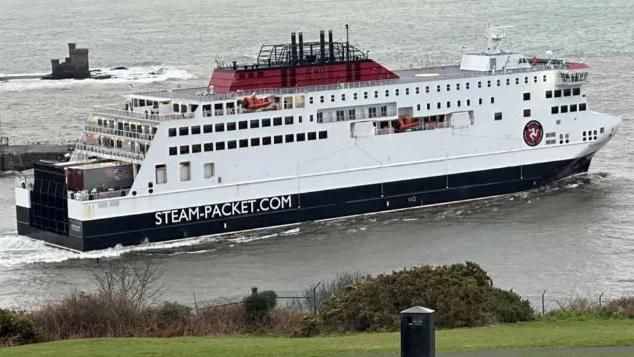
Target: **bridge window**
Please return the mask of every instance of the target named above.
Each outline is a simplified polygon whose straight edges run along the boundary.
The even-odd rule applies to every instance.
[[[191,179],[191,175],[190,164],[189,162],[182,162],[179,164],[180,180],[181,181],[188,181]]]

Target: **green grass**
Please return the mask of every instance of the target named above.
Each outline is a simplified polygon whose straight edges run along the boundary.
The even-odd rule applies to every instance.
[[[89,339],[62,341],[0,349],[0,356],[67,356],[176,356],[251,357],[255,356],[276,357],[347,356],[398,355],[400,339],[398,333],[369,333],[300,339],[283,337],[254,337],[250,336],[228,337],[146,338]],[[476,350],[563,347],[610,346],[634,345],[634,324],[633,320],[613,319],[609,320],[564,321],[542,321],[465,329],[443,330],[437,331],[437,347],[439,351],[461,351]]]

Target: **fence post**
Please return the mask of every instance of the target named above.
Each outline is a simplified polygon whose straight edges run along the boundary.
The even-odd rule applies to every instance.
[[[321,282],[319,282],[313,287],[312,291],[313,295],[313,312],[315,316],[318,314],[317,302],[316,297],[316,291],[319,286],[320,286]]]
[[[602,297],[604,294],[604,292],[602,292],[599,296],[599,307],[603,306],[602,305]]]
[[[541,296],[542,308],[542,316],[546,315],[545,314],[545,298],[546,290],[544,290]]]

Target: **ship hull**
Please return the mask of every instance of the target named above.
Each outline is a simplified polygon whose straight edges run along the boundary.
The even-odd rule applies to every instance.
[[[280,203],[276,209],[258,210],[261,201],[251,200],[257,208],[245,213],[222,215],[214,218],[212,207],[197,207],[84,221],[71,220],[68,235],[54,233],[32,227],[29,221],[29,208],[17,206],[18,234],[42,240],[51,244],[81,251],[97,250],[122,245],[136,245],[146,242],[158,242],[292,224],[301,222],[451,203],[519,192],[543,186],[569,176],[587,172],[592,158],[591,154],[581,158],[431,177],[288,195],[278,200],[278,203],[286,200],[286,208]],[[240,205],[235,203],[224,203],[230,209]],[[215,204],[214,209],[222,208],[223,204]],[[240,202],[244,208],[245,202]]]

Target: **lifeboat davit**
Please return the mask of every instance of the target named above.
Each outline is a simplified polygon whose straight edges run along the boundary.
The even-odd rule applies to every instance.
[[[402,131],[408,130],[414,128],[420,127],[421,122],[420,119],[416,119],[411,117],[402,117],[394,121],[394,126],[397,130]]]
[[[257,110],[265,108],[269,106],[274,103],[268,98],[258,98],[254,95],[250,97],[246,97],[241,100],[242,105],[244,109],[253,110]]]

